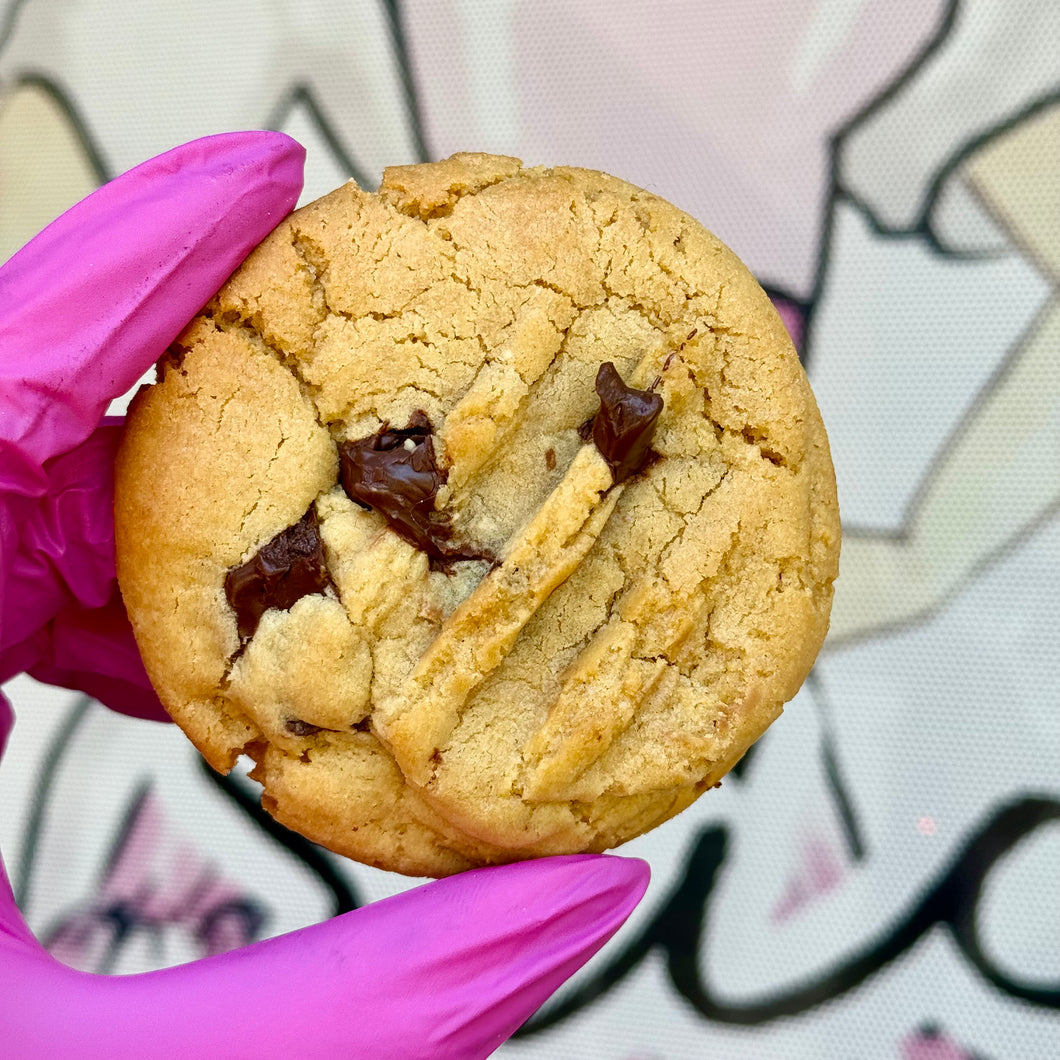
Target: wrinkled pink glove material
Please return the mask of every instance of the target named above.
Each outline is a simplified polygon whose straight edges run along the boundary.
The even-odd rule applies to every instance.
[[[40,680],[86,691],[116,710],[163,719],[135,646],[113,575],[112,465],[121,427],[101,422],[109,401],[132,387],[250,250],[294,207],[301,185],[304,150],[280,133],[245,133],[204,138],[152,160],[104,187],[66,213],[0,269],[0,682],[25,670]],[[57,962],[36,942],[17,910],[6,876],[0,871],[0,1051],[12,1057],[267,1057],[478,1058],[489,1054],[620,927],[648,885],[645,863],[605,855],[557,858],[477,871],[430,884],[301,931],[175,968],[133,976],[105,977],[75,971]],[[11,708],[0,696],[0,748],[11,726]]]

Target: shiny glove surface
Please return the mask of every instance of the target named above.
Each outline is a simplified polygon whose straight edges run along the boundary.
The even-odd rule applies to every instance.
[[[281,133],[240,133],[201,139],[151,160],[101,188],[58,219],[0,269],[0,683],[23,671],[44,682],[85,691],[114,709],[144,718],[166,720],[144,671],[119,594],[114,572],[112,467],[121,425],[102,421],[107,405],[140,378],[249,252],[294,207],[302,182],[303,149]],[[4,1054],[24,1058],[71,1056],[90,1058],[195,1056],[270,1057],[474,1058],[487,1056],[618,929],[644,892],[649,871],[642,861],[583,855],[475,871],[420,887],[324,923],[228,953],[157,972],[111,978],[75,971],[52,959],[24,924],[0,864],[0,1036]],[[0,695],[0,750],[13,722],[10,704]]]

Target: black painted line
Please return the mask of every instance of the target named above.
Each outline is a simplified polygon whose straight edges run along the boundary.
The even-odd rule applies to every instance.
[[[826,639],[827,650],[836,652],[865,643],[870,640],[899,634],[924,623],[931,621],[974,584],[978,579],[1044,530],[1060,513],[1060,496],[1055,501],[1042,510],[1038,515],[996,548],[980,558],[961,580],[929,607],[912,616],[892,622],[882,623],[851,635]]]
[[[866,848],[849,793],[840,771],[836,749],[836,743],[830,729],[826,729],[822,736],[821,750],[828,787],[834,801],[850,857],[855,861],[864,860]]]
[[[605,995],[631,972],[658,946],[668,952],[673,940],[681,935],[692,936],[697,950],[705,908],[727,854],[728,832],[724,827],[708,826],[699,832],[685,860],[685,871],[661,905],[660,909],[630,942],[590,977],[579,982],[577,986],[549,1002],[515,1033],[514,1038],[528,1037],[555,1026]],[[683,922],[689,908],[693,913],[691,922]]]
[[[848,204],[865,220],[875,235],[883,239],[905,239],[919,235],[938,255],[953,259],[975,259],[997,257],[995,253],[958,252],[943,248],[927,221],[947,175],[976,151],[1060,99],[1060,89],[1033,100],[1021,110],[974,137],[955,151],[936,175],[920,219],[909,229],[897,229],[881,222],[870,207],[844,188],[839,177],[839,159],[845,139],[904,89],[932,59],[953,32],[961,12],[960,0],[950,0],[933,34],[892,81],[837,129],[829,139],[830,186],[817,257],[817,268],[810,297],[800,304],[804,306],[803,348],[799,354],[807,367],[813,359],[815,313],[821,302],[830,265],[836,217],[840,204]],[[946,457],[974,417],[983,401],[998,387],[1048,307],[1047,302],[1009,350],[998,369],[972,401],[949,438],[938,449],[927,474],[923,477],[903,514],[902,525],[896,532],[844,525],[844,534],[903,542],[910,539],[911,528]],[[953,589],[928,610],[913,617],[882,625],[844,639],[828,638],[826,650],[861,642],[875,636],[892,634],[917,625],[936,614],[986,570],[1005,557],[1057,513],[1053,505],[997,549],[977,562]]]
[[[429,162],[432,156],[427,145],[422,110],[416,84],[408,39],[405,30],[400,0],[383,0],[383,6],[386,14],[395,56],[398,64],[411,134],[418,162]]]
[[[976,910],[989,873],[998,861],[1038,828],[1060,820],[1060,800],[1047,796],[1026,795],[1002,806],[976,828],[948,864],[911,902],[908,911],[874,940],[870,940],[816,978],[793,989],[746,1002],[731,1003],[719,1000],[702,977],[703,953],[709,939],[710,898],[727,856],[728,832],[724,826],[710,826],[701,830],[687,859],[683,875],[655,915],[630,942],[597,971],[559,999],[546,1005],[517,1033],[520,1038],[546,1030],[567,1019],[612,989],[658,947],[665,955],[671,983],[699,1015],[709,1021],[732,1026],[759,1027],[779,1019],[800,1016],[849,993],[914,948],[933,929],[948,929],[963,956],[976,972],[1002,994],[1046,1010],[1060,1010],[1060,982],[1044,986],[1017,981],[998,969],[982,951],[976,933]]]
[[[946,455],[957,447],[961,439],[978,415],[977,409],[997,390],[1001,388],[1019,360],[1023,350],[1033,339],[1035,333],[1057,309],[1055,297],[1047,296],[1033,317],[1012,343],[990,376],[971,399],[949,435],[940,445],[931,466],[921,479],[902,513],[901,524],[897,529],[843,522],[843,536],[854,536],[904,544],[912,540],[912,527],[932,490],[935,479],[940,475]]]
[[[827,788],[832,798],[845,841],[849,857],[855,862],[861,861],[865,858],[867,850],[863,834],[850,792],[843,776],[839,761],[838,746],[831,720],[832,716],[831,703],[818,672],[814,669],[807,678],[806,685],[813,692],[821,728],[820,751],[824,768]]]
[[[804,363],[808,364],[813,344],[812,340],[814,316],[824,288],[824,282],[830,263],[830,253],[833,243],[836,209],[838,204],[844,197],[839,178],[839,157],[845,138],[897,95],[913,80],[949,37],[957,20],[959,0],[950,0],[934,31],[910,60],[883,89],[837,128],[828,139],[828,189],[823,223],[818,244],[817,265],[811,289],[804,326]]]
[[[279,100],[265,123],[267,128],[281,130],[285,121],[296,106],[303,105],[312,125],[321,136],[341,168],[362,188],[369,188],[371,184],[364,170],[344,145],[326,116],[311,87],[303,83],[294,84]]]
[[[108,878],[112,875],[123,853],[138,819],[143,810],[144,803],[152,791],[153,781],[146,776],[139,783],[128,801],[120,823],[114,833],[109,851],[102,862],[98,875],[97,891],[101,891]]]
[[[128,801],[120,823],[114,833],[109,851],[102,863],[98,876],[98,881],[90,900],[95,901],[97,896],[102,893],[108,879],[115,869],[129,840],[146,801],[152,790],[152,781],[148,778],[143,778]],[[92,915],[106,917],[114,923],[115,929],[94,971],[98,974],[108,975],[113,973],[125,944],[138,927],[151,925],[138,924],[138,914],[123,901],[119,900],[106,907],[88,910]],[[65,917],[49,932],[47,944],[49,948],[63,925]]]
[[[1060,292],[1057,282],[1053,277],[1051,263],[1039,256],[1038,249],[1028,244],[1021,234],[1014,231],[1009,227],[1008,219],[997,209],[996,205],[985,197],[977,186],[966,182],[963,186],[971,197],[998,227],[1002,229],[1008,245],[991,256],[998,259],[1010,255],[1013,248],[1032,265],[1039,274],[1043,282]],[[984,253],[979,257],[986,258],[988,254]]]
[[[966,160],[992,141],[1011,131],[1020,124],[1060,101],[1060,86],[1036,98],[1018,110],[1008,115],[999,122],[974,135],[958,148],[942,165],[932,180],[916,227],[931,232],[930,218],[946,181]]]
[[[897,227],[881,221],[866,201],[848,189],[841,187],[837,190],[837,203],[847,204],[858,216],[875,237],[883,241],[905,241],[920,240],[934,256],[949,261],[960,261],[977,262],[997,260],[1004,257],[1010,252],[1006,249],[962,250],[946,246],[936,235],[934,231],[919,219],[905,227]]]
[[[250,820],[267,837],[278,844],[320,880],[333,897],[332,917],[357,909],[362,904],[353,887],[335,868],[324,851],[304,837],[280,824],[261,807],[255,794],[235,775],[222,776],[214,771],[205,760],[200,760],[200,767],[206,778]]]
[[[729,775],[743,782],[747,770],[756,756],[763,740],[767,737],[764,732],[755,742],[750,745],[744,754],[730,770]]]
[[[28,0],[11,0],[0,19],[0,57],[14,34],[18,16]]]
[[[1021,124],[1042,112],[1060,104],[1060,88],[1057,91],[1035,100],[1016,115],[1006,119],[979,138],[980,142],[973,141],[965,152],[960,152],[945,164],[948,169],[955,169],[994,139],[1002,138]],[[999,226],[1005,229],[1005,233],[1012,245],[1037,268],[1045,282],[1056,288],[1057,284],[1051,263],[1039,257],[1038,249],[1027,244],[1020,235],[1012,231],[1004,214],[999,212],[994,204],[986,199],[974,184],[966,184],[968,191]],[[945,177],[938,180],[931,194],[936,197],[940,194]],[[927,219],[933,211],[934,201],[924,208],[924,215]],[[1054,169],[1060,171],[1060,155]]]
[[[770,299],[778,299],[792,304],[805,313],[810,307],[810,301],[793,293],[782,285],[772,283],[766,280],[759,280],[760,285]]]
[[[72,99],[57,81],[42,73],[36,72],[26,72],[19,75],[15,81],[17,87],[27,86],[35,88],[46,94],[63,113],[65,120],[76,136],[80,147],[98,183],[103,184],[112,179],[113,174],[101,150],[86,121]]]
[[[58,735],[49,748],[40,766],[30,799],[31,812],[22,833],[17,876],[13,884],[13,895],[24,916],[30,902],[36,857],[46,823],[56,776],[65,754],[89,710],[95,702],[90,696],[81,693],[67,712],[64,721],[58,726]]]
[[[150,894],[141,894],[130,898],[118,897],[105,904],[100,904],[100,899],[124,852],[148,797],[154,791],[151,778],[144,778],[127,801],[120,823],[114,831],[108,853],[102,860],[95,888],[89,888],[87,903],[77,912],[61,914],[50,928],[41,935],[41,943],[50,950],[60,936],[88,920],[110,926],[111,930],[105,950],[99,957],[93,970],[98,974],[112,974],[125,947],[135,934],[146,933],[159,966],[166,961],[162,932],[171,922],[152,919],[138,903]],[[202,918],[201,930],[219,916],[234,912],[242,915],[247,931],[247,943],[258,940],[270,914],[255,897],[246,892],[244,897],[229,900],[211,908]],[[214,863],[204,860],[190,885],[181,891],[184,903],[192,907],[220,877]]]
[[[1038,311],[1016,338],[992,373],[969,403],[947,438],[937,448],[929,469],[921,478],[903,513],[901,526],[895,531],[849,524],[843,526],[844,537],[889,541],[898,549],[912,540],[912,530],[950,454],[955,451],[987,400],[1003,386],[1019,362],[1022,352],[1056,309],[1056,298],[1046,297]],[[978,558],[959,581],[930,606],[913,616],[869,627],[854,635],[828,636],[825,650],[838,650],[880,636],[893,635],[928,621],[974,584],[976,580],[1045,528],[1060,511],[1060,496],[998,546]]]
[[[857,127],[873,116],[901,93],[938,51],[953,32],[960,14],[961,0],[949,0],[934,32],[894,78],[875,96],[869,100],[842,124],[834,139],[839,141]]]

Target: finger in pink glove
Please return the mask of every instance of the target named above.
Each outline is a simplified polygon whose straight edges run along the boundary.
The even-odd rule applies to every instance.
[[[28,1060],[71,1056],[92,1060],[155,1057],[364,1057],[373,1060],[471,1060],[488,1056],[568,977],[602,946],[629,914],[647,886],[648,870],[643,861],[605,856],[555,858],[475,871],[420,887],[321,924],[219,956],[152,973],[108,978],[77,972],[58,964],[28,939],[0,935],[0,1017],[6,1054]]]
[[[117,591],[113,561],[112,466],[118,435],[113,428],[93,437],[109,401],[131,388],[251,250],[293,208],[301,187],[304,150],[292,139],[277,133],[243,133],[204,138],[148,161],[83,200],[49,226],[0,270],[0,682],[23,670],[46,682],[84,689],[118,710],[161,718],[164,714],[143,671]]]

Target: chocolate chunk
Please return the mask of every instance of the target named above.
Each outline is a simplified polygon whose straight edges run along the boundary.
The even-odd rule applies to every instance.
[[[293,735],[301,737],[310,736],[322,731],[321,727],[300,719],[288,719],[285,724],[286,731]]]
[[[651,455],[650,448],[655,425],[663,406],[663,400],[658,394],[629,387],[624,384],[613,363],[605,362],[599,367],[595,387],[601,401],[600,409],[593,421],[592,436],[594,444],[611,469],[615,484],[623,482],[644,467]]]
[[[448,513],[435,509],[438,488],[446,481],[446,473],[437,467],[432,429],[425,412],[419,410],[412,414],[407,428],[395,429],[386,424],[376,433],[368,437],[343,443],[340,447],[340,481],[347,495],[355,502],[380,513],[396,533],[434,559],[448,562],[477,559],[493,559],[490,555],[454,541]]]
[[[229,604],[236,611],[239,634],[244,640],[252,637],[264,612],[271,608],[288,609],[303,596],[323,592],[330,580],[326,565],[315,509],[312,505],[299,522],[283,531],[262,547],[254,557],[246,563],[229,571],[225,579],[225,594]]]

